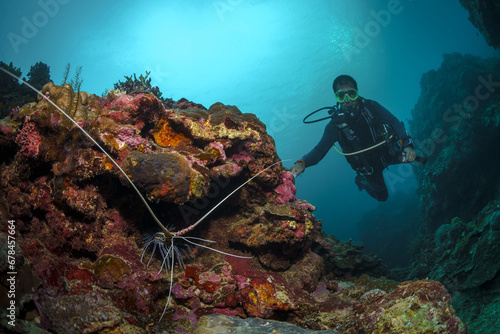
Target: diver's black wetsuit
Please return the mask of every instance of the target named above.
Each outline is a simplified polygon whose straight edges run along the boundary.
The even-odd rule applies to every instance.
[[[314,149],[302,157],[305,167],[316,165],[327,153],[334,143],[338,141],[344,153],[355,152],[372,146],[384,140],[385,134],[392,131],[402,142],[402,149],[413,146],[411,138],[402,123],[390,112],[378,103],[372,100],[365,99],[360,102],[360,106],[358,110],[350,113],[346,112],[342,119],[335,117],[326,125],[324,133],[321,139]],[[364,189],[374,198],[380,201],[385,201],[388,196],[388,191],[383,178],[383,170],[389,165],[400,163],[401,151],[396,152],[392,149],[392,145],[385,144],[367,152],[346,157],[352,168],[357,172],[356,183],[360,189]]]

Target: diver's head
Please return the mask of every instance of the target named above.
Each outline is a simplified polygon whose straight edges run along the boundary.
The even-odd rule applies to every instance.
[[[333,84],[333,88],[335,95],[336,101],[345,109],[351,110],[357,107],[359,102],[359,96],[357,88],[357,84],[355,80],[351,76],[345,75],[340,75],[334,80]]]

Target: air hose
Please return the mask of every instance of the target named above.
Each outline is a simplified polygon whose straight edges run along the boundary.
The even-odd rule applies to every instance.
[[[326,107],[318,109],[314,111],[309,114],[303,119],[303,123],[308,124],[314,123],[325,120],[331,119],[334,112],[337,108],[336,106],[332,107]],[[355,152],[345,153],[341,152],[334,143],[333,146],[338,153],[344,156],[350,156],[360,154],[371,150],[390,142],[392,134],[389,139],[384,140],[372,146]],[[329,116],[320,118],[315,120],[309,120],[309,118],[322,110],[328,110]],[[415,161],[425,164],[427,163],[427,158],[423,157],[416,156]]]
[[[386,143],[386,141],[382,141],[382,142],[376,144],[372,146],[361,150],[356,152],[346,153],[341,152],[336,146],[335,144],[333,145],[336,151],[340,154],[345,156],[349,156],[358,154],[363,153],[370,150],[374,149]]]

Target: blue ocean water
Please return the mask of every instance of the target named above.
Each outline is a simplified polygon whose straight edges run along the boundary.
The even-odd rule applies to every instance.
[[[242,111],[256,114],[268,127],[268,131],[275,139],[279,155],[288,168],[319,141],[326,122],[305,126],[301,119],[316,108],[333,105],[332,81],[338,74],[349,74],[357,80],[361,96],[376,100],[407,124],[420,93],[419,81],[423,73],[440,66],[443,53],[469,53],[483,57],[498,56],[499,52],[488,46],[477,30],[467,19],[468,15],[457,0],[375,0],[371,1],[311,0],[257,0],[129,1],[23,0],[0,3],[1,60],[21,68],[24,76],[37,61],[50,65],[52,78],[56,84],[61,82],[65,65],[69,62],[75,67],[82,66],[82,90],[99,95],[126,75],[151,71],[152,83],[159,86],[164,96],[177,100],[183,97],[207,107],[216,102],[235,105]],[[323,220],[323,230],[342,239],[358,238],[356,222],[378,203],[363,192],[359,192],[353,181],[355,174],[342,156],[331,150],[319,165],[310,168],[296,180],[297,196],[317,206],[316,217]],[[387,176],[390,196],[400,191],[415,191],[415,182],[411,169],[404,167],[391,167]]]

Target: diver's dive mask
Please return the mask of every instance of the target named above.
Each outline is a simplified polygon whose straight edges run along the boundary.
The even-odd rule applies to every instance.
[[[350,89],[343,90],[339,90],[335,92],[335,95],[337,102],[342,103],[343,103],[348,99],[351,101],[355,101],[359,96],[358,90],[354,88],[350,88]]]

